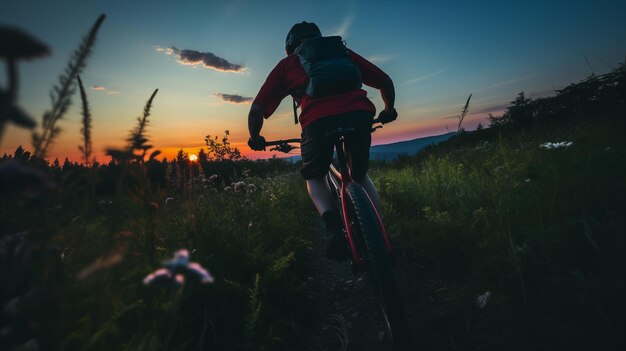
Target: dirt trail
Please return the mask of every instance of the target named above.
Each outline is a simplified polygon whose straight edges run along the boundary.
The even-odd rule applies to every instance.
[[[312,239],[314,249],[310,251],[311,275],[308,279],[311,284],[314,307],[314,326],[311,332],[320,344],[314,345],[312,349],[329,351],[343,350],[342,341],[348,341],[347,350],[363,351],[372,350],[390,350],[383,318],[368,277],[365,273],[353,275],[350,261],[340,262],[330,260],[325,257],[325,249],[328,238],[324,231],[321,229]],[[415,319],[415,307],[408,304],[410,291],[403,275],[396,268],[399,287],[404,295],[405,306],[410,325]],[[323,224],[319,222],[319,228],[323,228]]]

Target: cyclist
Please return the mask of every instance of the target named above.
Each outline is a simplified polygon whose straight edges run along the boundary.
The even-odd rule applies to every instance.
[[[294,102],[298,101],[301,108],[299,119],[302,129],[301,155],[302,161],[301,174],[306,181],[308,193],[320,214],[331,237],[326,252],[328,259],[343,260],[349,258],[350,254],[346,239],[342,232],[342,219],[332,200],[332,192],[324,180],[333,156],[333,143],[324,137],[326,133],[339,127],[353,127],[355,132],[346,138],[352,177],[364,187],[378,209],[380,205],[375,187],[368,174],[369,151],[371,142],[371,123],[376,111],[365,90],[358,88],[317,98],[308,95],[303,92],[309,78],[297,53],[304,39],[322,38],[320,30],[314,23],[301,22],[293,26],[287,36],[285,46],[287,57],[281,60],[271,72],[251,105],[248,120],[250,136],[248,144],[252,150],[260,151],[265,149],[265,139],[260,134],[264,119],[272,115],[282,100],[288,95],[292,95]],[[381,123],[388,123],[398,118],[394,106],[395,92],[393,83],[389,76],[376,66],[347,48],[349,58],[359,69],[362,83],[371,87],[379,89],[385,106],[379,116]]]

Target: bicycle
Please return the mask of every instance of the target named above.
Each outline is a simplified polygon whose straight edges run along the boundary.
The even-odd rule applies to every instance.
[[[347,134],[354,132],[354,128],[339,128],[326,134],[325,137],[333,139],[336,153],[336,164],[331,164],[326,179],[328,184],[332,191],[344,222],[344,230],[351,253],[352,269],[355,275],[365,270],[372,281],[376,294],[394,350],[407,350],[410,346],[410,334],[399,292],[395,280],[392,268],[395,262],[396,251],[382,221],[381,217],[371,199],[363,187],[353,179],[351,175],[344,142]],[[300,142],[300,138],[286,140],[267,141],[265,146],[275,146],[269,150],[287,153],[298,147],[289,144]],[[383,126],[379,125],[372,128],[372,132]],[[378,123],[379,119],[373,119],[372,125]]]

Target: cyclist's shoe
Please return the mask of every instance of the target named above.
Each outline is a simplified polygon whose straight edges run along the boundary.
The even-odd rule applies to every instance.
[[[329,234],[332,234],[327,246],[326,253],[327,258],[339,261],[342,261],[350,258],[350,252],[347,241],[345,236],[341,230],[334,230],[329,232]]]

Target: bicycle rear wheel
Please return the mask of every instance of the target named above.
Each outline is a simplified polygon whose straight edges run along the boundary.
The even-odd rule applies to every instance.
[[[364,246],[362,254],[366,259],[366,268],[372,282],[391,337],[394,350],[410,350],[410,335],[400,295],[394,277],[391,259],[387,251],[382,232],[372,204],[363,187],[356,183],[351,183],[346,187],[347,214],[350,219],[350,225],[359,246]]]

